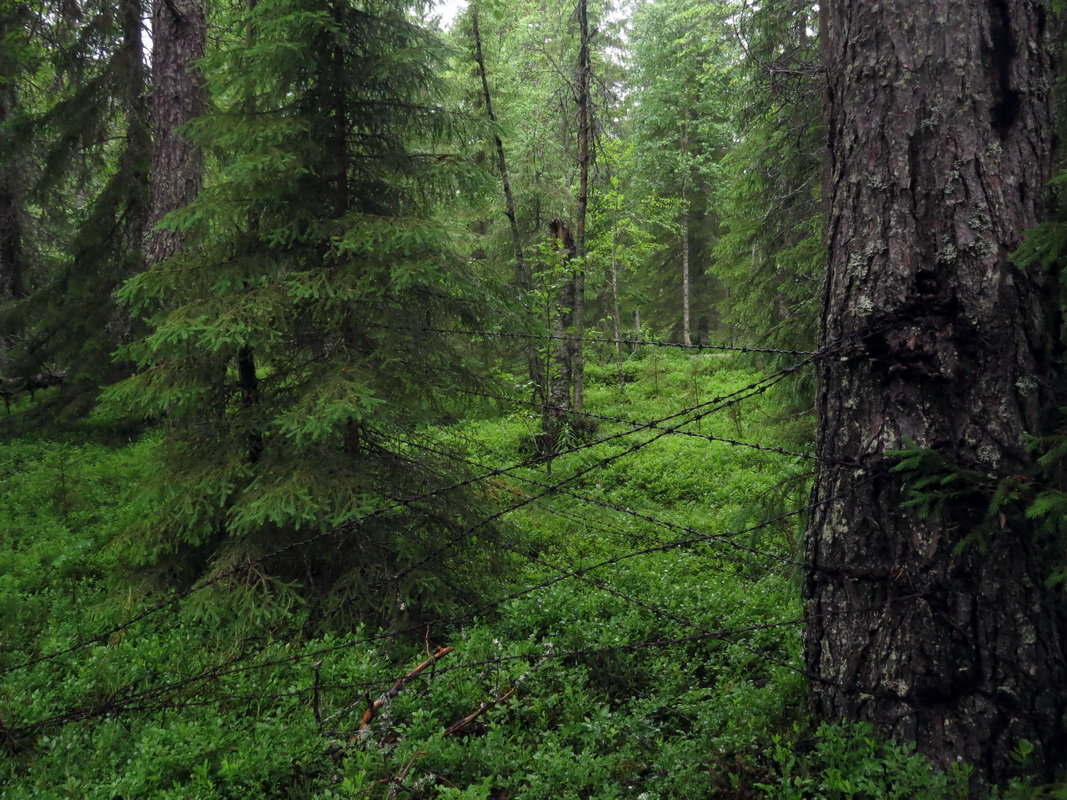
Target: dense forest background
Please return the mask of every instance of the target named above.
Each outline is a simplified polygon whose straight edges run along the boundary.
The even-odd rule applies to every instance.
[[[429,4],[392,0],[0,0],[0,479],[4,500],[0,518],[0,780],[3,797],[180,798],[949,798],[977,791],[970,765],[945,769],[863,723],[825,723],[809,712],[813,674],[802,653],[805,528],[813,508],[816,367],[842,354],[820,331],[824,283],[824,79],[817,6],[794,0],[634,0],[474,0],[442,31]],[[1064,796],[1033,763],[1034,743],[1018,737],[1001,760],[1014,765],[1001,797]],[[901,456],[924,475],[912,504],[941,509],[954,478],[918,451]],[[1066,240],[1055,207],[1023,260],[1052,269]],[[1066,497],[1052,480],[1028,511],[1058,537]],[[1060,464],[1062,442],[1043,443],[1046,466]]]

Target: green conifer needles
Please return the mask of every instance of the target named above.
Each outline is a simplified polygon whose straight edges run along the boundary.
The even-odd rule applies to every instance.
[[[411,428],[448,412],[449,399],[435,396],[420,383],[428,372],[452,382],[471,382],[457,343],[423,333],[401,334],[394,329],[477,323],[469,297],[486,295],[470,267],[454,252],[447,228],[433,219],[434,200],[455,194],[464,177],[439,147],[458,124],[436,101],[433,62],[435,41],[394,2],[354,4],[316,0],[262,0],[244,18],[245,41],[223,49],[204,64],[217,107],[192,130],[216,163],[198,200],[165,221],[187,235],[185,251],[126,282],[119,297],[150,322],[150,333],[124,349],[141,371],[109,391],[110,401],[165,421],[164,466],[146,483],[158,510],[129,536],[134,562],[173,573],[198,564],[231,562],[236,554],[255,557],[414,496],[455,481],[454,469],[390,450],[383,434]],[[323,538],[320,547],[299,547],[256,568],[321,593],[360,597],[363,609],[382,614],[444,583],[455,546],[469,496],[455,492],[434,500],[434,511],[408,507]],[[437,581],[413,579],[433,568]]]

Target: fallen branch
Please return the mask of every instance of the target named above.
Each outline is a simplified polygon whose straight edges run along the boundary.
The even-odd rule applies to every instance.
[[[458,721],[446,729],[444,735],[447,736],[453,735],[461,731],[489,709],[507,700],[515,693],[517,686],[513,685],[508,691],[499,697],[488,701],[482,704],[477,710]]]
[[[360,719],[359,731],[364,730],[376,716],[380,710],[399,694],[405,685],[438,661],[454,651],[454,647],[439,647],[432,655],[409,672],[397,680],[392,687],[372,702]]]
[[[403,782],[417,759],[428,752],[424,750],[418,750],[398,774],[388,781],[390,785],[390,798],[398,798],[400,790],[411,792],[411,789],[405,786]]]

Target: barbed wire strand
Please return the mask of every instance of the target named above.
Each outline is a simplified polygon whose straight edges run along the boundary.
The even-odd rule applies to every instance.
[[[806,513],[816,506],[837,500],[841,495],[812,503],[747,528],[725,534],[706,534],[686,540],[678,540],[616,555],[593,564],[559,574],[532,586],[519,589],[469,612],[399,630],[386,632],[255,664],[235,666],[247,656],[242,654],[193,675],[154,686],[126,696],[114,695],[90,709],[79,706],[24,725],[0,727],[0,735],[12,737],[60,725],[116,714],[140,700],[172,694],[186,687],[194,684],[325,656],[344,650],[375,643],[481,616],[509,601],[537,592],[564,581],[634,558],[726,536],[742,535],[770,526],[784,519]]]
[[[430,333],[449,335],[541,341],[558,341],[572,343],[604,344],[669,348],[693,351],[712,351],[799,356],[817,355],[821,350],[778,349],[716,344],[687,344],[657,340],[630,338],[615,338],[580,336],[572,336],[543,333],[532,333],[509,331],[490,331],[467,329],[457,329],[430,327],[415,327],[393,326],[376,323],[365,323],[366,327],[383,329],[396,332],[417,333]]]
[[[175,606],[187,597],[216,585],[250,567],[277,557],[297,548],[307,546],[324,538],[350,532],[355,526],[402,508],[487,480],[527,467],[540,459],[536,458],[456,482],[415,496],[402,503],[397,503],[368,513],[300,540],[288,543],[270,552],[235,565],[178,593],[170,599],[149,608],[93,636],[81,640],[67,647],[34,657],[18,664],[0,669],[1,676],[64,656],[101,642],[156,614]],[[706,401],[652,421],[639,428],[609,435],[587,443],[578,444],[560,451],[556,458],[585,450],[638,433],[642,430],[692,413],[697,410],[716,404],[731,405],[737,397],[745,398],[764,392],[773,385],[809,363],[811,358],[797,364],[783,368],[734,392]]]
[[[722,443],[795,458],[839,465],[855,466],[851,463],[828,461],[810,453],[789,450],[773,446],[685,430],[671,430],[673,434],[700,439],[714,443]],[[443,387],[466,395],[544,410],[558,410],[555,405],[466,389],[455,386]],[[655,424],[650,425],[631,419],[596,413],[583,410],[567,409],[563,411],[565,416],[577,416],[585,418],[627,425],[635,429],[646,428],[653,430],[663,430],[662,426]]]
[[[688,526],[655,517],[614,503],[610,501],[585,495],[563,487],[559,484],[551,484],[524,476],[513,475],[514,478],[550,491],[534,497],[512,489],[512,492],[520,494],[525,501],[535,500],[540,501],[548,494],[564,494],[585,503],[612,510],[642,521],[680,533],[701,537],[710,537],[704,541],[720,541],[712,536]],[[741,545],[746,553],[771,559],[790,566],[806,568],[806,564],[780,555]],[[406,445],[478,466],[477,462],[425,445],[412,442],[396,437],[395,440]],[[750,566],[756,566],[753,562],[746,560],[742,562]]]

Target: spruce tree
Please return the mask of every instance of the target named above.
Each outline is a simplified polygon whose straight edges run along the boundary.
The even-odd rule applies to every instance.
[[[111,356],[130,326],[112,294],[121,281],[143,267],[142,246],[148,215],[148,184],[151,154],[142,5],[140,0],[64,4],[55,10],[25,3],[12,4],[25,26],[18,37],[8,36],[5,48],[20,37],[33,54],[32,74],[21,70],[35,90],[19,98],[21,106],[9,122],[18,143],[19,202],[25,219],[20,246],[19,290],[0,298],[0,324],[10,344],[4,376],[20,385],[34,387],[34,375],[64,382],[65,396],[79,399],[71,410],[82,412],[100,385],[123,373]],[[9,93],[17,88],[10,79],[4,83]],[[5,148],[5,164],[13,152]]]
[[[125,350],[141,371],[112,390],[111,399],[162,420],[166,434],[160,469],[146,484],[155,511],[128,535],[132,562],[181,581],[238,563],[320,535],[312,545],[297,545],[255,569],[300,587],[305,595],[357,601],[357,610],[385,617],[402,606],[425,608],[438,587],[471,583],[448,573],[471,521],[454,508],[475,506],[467,494],[451,493],[380,514],[400,499],[432,492],[455,479],[455,469],[411,457],[397,440],[448,409],[449,400],[427,390],[425,379],[466,382],[462,352],[455,343],[423,328],[478,324],[467,298],[485,291],[432,214],[434,202],[462,190],[462,169],[433,143],[452,133],[456,120],[437,103],[435,41],[396,0],[263,0],[246,11],[238,27],[249,33],[203,62],[217,106],[191,128],[216,165],[200,197],[165,223],[185,236],[185,249],[128,282],[120,296],[149,321],[150,333]],[[463,566],[476,574],[484,570],[469,552]]]

